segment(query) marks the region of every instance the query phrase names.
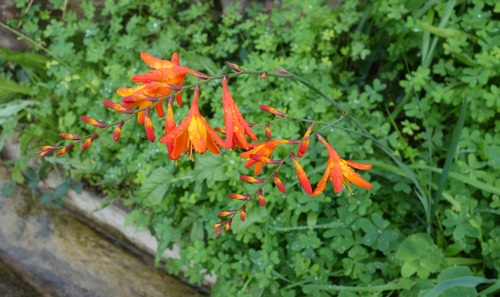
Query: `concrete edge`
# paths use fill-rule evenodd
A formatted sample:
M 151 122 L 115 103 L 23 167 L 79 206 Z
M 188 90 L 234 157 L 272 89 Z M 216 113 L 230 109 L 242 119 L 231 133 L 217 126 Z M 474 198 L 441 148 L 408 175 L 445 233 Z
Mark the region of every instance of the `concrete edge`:
M 72 190 L 65 195 L 63 208 L 64 207 L 77 214 L 84 217 L 97 226 L 102 226 L 104 230 L 109 230 L 118 234 L 128 241 L 136 248 L 154 257 L 158 246 L 156 239 L 146 230 L 138 231 L 132 226 L 125 227 L 126 211 L 114 205 L 109 206 L 100 210 L 96 211 L 100 206 L 103 196 L 88 190 L 84 190 L 79 194 Z M 1 152 L 3 156 L 9 160 L 18 159 L 21 155 L 20 145 L 15 137 L 6 143 Z M 49 172 L 47 178 L 39 183 L 38 187 L 43 193 L 54 189 L 63 182 L 62 178 L 53 172 Z M 175 243 L 172 249 L 166 250 L 161 259 L 167 262 L 170 259 L 180 259 L 180 244 Z M 213 273 L 204 278 L 203 285 L 209 287 L 215 284 L 217 276 Z

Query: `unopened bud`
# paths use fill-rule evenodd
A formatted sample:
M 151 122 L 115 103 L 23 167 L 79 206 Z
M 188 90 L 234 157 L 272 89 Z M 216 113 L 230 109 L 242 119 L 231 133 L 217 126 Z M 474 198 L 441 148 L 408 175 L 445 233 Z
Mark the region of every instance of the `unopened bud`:
M 274 70 L 276 71 L 275 72 L 280 74 L 291 75 L 292 73 L 288 71 L 283 69 L 278 68 Z
M 125 121 L 121 120 L 116 128 L 114 129 L 113 134 L 113 139 L 116 143 L 118 141 L 121 135 L 123 124 L 124 126 L 124 122 Z
M 109 100 L 104 100 L 103 103 L 105 106 L 116 111 L 121 113 L 132 114 L 134 113 L 134 110 L 127 108 L 126 108 L 119 104 L 111 101 Z
M 231 225 L 232 221 L 232 218 L 230 218 L 226 223 L 224 229 L 226 232 L 230 230 Z
M 286 193 L 286 189 L 284 185 L 280 179 L 279 178 L 276 171 L 275 173 L 274 171 L 273 176 L 274 182 L 279 190 L 284 193 Z
M 283 117 L 287 116 L 286 114 L 272 107 L 265 105 L 260 105 L 260 109 L 269 113 L 273 114 L 277 116 Z
M 66 153 L 74 147 L 74 144 L 70 144 L 66 146 L 57 152 L 57 155 L 60 156 Z
M 241 194 L 231 193 L 233 194 L 229 194 L 229 198 L 237 200 L 246 200 L 250 199 L 251 195 L 249 194 Z
M 270 126 L 270 122 L 267 122 L 265 126 L 265 134 L 268 139 L 271 139 L 272 136 Z
M 82 145 L 82 150 L 86 150 L 87 149 L 92 145 L 93 141 L 97 138 L 97 134 L 95 132 L 91 137 L 86 140 Z
M 222 211 L 217 215 L 220 217 L 224 217 L 234 215 L 232 214 L 236 213 L 236 210 L 224 210 L 226 211 Z
M 81 119 L 85 122 L 93 126 L 100 128 L 104 128 L 108 126 L 107 124 L 97 120 L 89 117 L 87 116 L 81 116 Z
M 74 134 L 64 133 L 59 133 L 59 136 L 64 139 L 69 140 L 79 140 L 83 137 L 75 135 Z
M 241 210 L 240 213 L 240 218 L 242 222 L 244 222 L 246 218 L 246 207 L 247 206 L 243 205 Z
M 233 70 L 236 72 L 241 72 L 242 70 L 238 64 L 237 66 L 237 64 L 226 61 L 227 65 Z
M 263 194 L 262 189 L 259 189 L 258 194 L 258 200 L 259 204 L 263 207 L 265 206 L 265 200 Z
M 197 76 L 195 77 L 205 80 L 207 80 L 211 78 L 209 75 L 199 72 L 195 72 L 197 73 L 193 75 Z

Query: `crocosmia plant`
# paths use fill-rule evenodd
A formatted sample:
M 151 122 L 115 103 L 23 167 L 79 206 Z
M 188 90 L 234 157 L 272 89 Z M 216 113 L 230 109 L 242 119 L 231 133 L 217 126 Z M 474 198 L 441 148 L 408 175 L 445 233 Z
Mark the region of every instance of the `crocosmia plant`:
M 334 193 L 341 193 L 345 187 L 353 196 L 352 184 L 369 191 L 373 186 L 356 172 L 356 170 L 368 170 L 372 166 L 344 159 L 325 138 L 327 129 L 347 117 L 351 119 L 364 133 L 368 133 L 352 116 L 339 105 L 324 94 L 299 77 L 283 69 L 278 69 L 274 72 L 245 70 L 233 63 L 227 63 L 234 72 L 226 75 L 212 77 L 198 71 L 182 66 L 177 53 L 173 54 L 171 60 L 163 60 L 142 52 L 141 59 L 154 70 L 132 76 L 135 86 L 119 88 L 115 91 L 122 97 L 120 103 L 105 99 L 102 104 L 118 113 L 125 114 L 124 118 L 114 123 L 106 123 L 88 116 L 80 116 L 83 121 L 99 129 L 91 135 L 82 136 L 64 132 L 59 134 L 61 138 L 72 142 L 65 146 L 42 146 L 38 154 L 42 157 L 54 154 L 61 156 L 79 144 L 84 151 L 108 129 L 114 128 L 112 135 L 113 141 L 119 141 L 123 126 L 135 117 L 138 124 L 143 126 L 147 139 L 152 142 L 158 141 L 164 143 L 170 159 L 176 162 L 183 161 L 195 161 L 196 155 L 206 153 L 219 154 L 224 150 L 237 150 L 245 161 L 244 168 L 253 168 L 253 175 L 241 174 L 240 179 L 245 182 L 255 184 L 255 191 L 248 193 L 231 193 L 228 198 L 241 201 L 240 208 L 219 211 L 218 215 L 222 220 L 213 224 L 215 237 L 224 230 L 229 231 L 234 218 L 239 215 L 240 221 L 245 221 L 247 214 L 247 204 L 254 198 L 262 207 L 266 205 L 264 186 L 268 183 L 274 184 L 277 190 L 286 193 L 285 181 L 280 178 L 279 170 L 284 166 L 294 166 L 297 178 L 305 194 L 314 197 L 324 192 L 328 182 L 332 183 Z M 246 120 L 230 90 L 230 81 L 242 75 L 253 75 L 266 80 L 269 76 L 297 81 L 307 86 L 315 93 L 331 102 L 339 110 L 340 118 L 328 123 L 299 118 L 267 105 L 260 105 L 261 111 L 269 113 L 272 118 L 267 123 L 251 123 Z M 199 109 L 199 95 L 205 85 L 211 81 L 220 81 L 222 89 L 221 107 L 224 115 L 224 127 L 213 127 Z M 299 160 L 306 155 L 311 145 L 319 145 L 327 151 L 326 167 L 323 176 L 316 185 L 312 185 L 309 178 L 310 173 L 304 170 Z M 283 120 L 300 121 L 310 123 L 301 139 L 272 139 L 271 123 Z M 181 107 L 187 100 L 183 94 L 192 88 L 192 98 L 189 112 L 180 122 L 174 119 L 174 103 Z M 159 131 L 154 131 L 152 118 L 156 112 L 157 117 L 164 120 L 164 130 L 158 138 Z M 272 156 L 277 147 L 286 147 L 289 153 L 285 158 L 278 159 Z M 187 75 L 191 75 L 199 79 L 198 83 L 191 85 L 183 84 Z M 265 138 L 259 139 L 254 129 L 264 126 Z M 327 135 L 333 140 L 336 135 Z

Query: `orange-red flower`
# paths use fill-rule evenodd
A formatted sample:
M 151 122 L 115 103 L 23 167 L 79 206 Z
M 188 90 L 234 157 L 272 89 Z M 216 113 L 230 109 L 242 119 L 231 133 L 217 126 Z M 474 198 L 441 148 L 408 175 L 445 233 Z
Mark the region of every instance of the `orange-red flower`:
M 248 151 L 249 147 L 246 139 L 245 134 L 252 140 L 257 140 L 256 136 L 250 128 L 247 122 L 245 121 L 231 95 L 228 89 L 226 76 L 222 79 L 223 93 L 223 101 L 224 117 L 226 137 L 226 149 L 233 149 L 237 146 Z
M 141 53 L 141 58 L 147 65 L 156 70 L 142 74 L 136 75 L 131 78 L 135 82 L 148 83 L 155 82 L 159 82 L 169 85 L 167 84 L 182 86 L 185 80 L 186 74 L 191 74 L 203 79 L 209 78 L 208 76 L 199 72 L 180 65 L 178 54 L 174 53 L 172 56 L 171 61 L 159 59 L 146 53 Z M 182 103 L 182 92 L 177 97 L 177 102 L 181 107 Z
M 154 98 L 162 98 L 167 96 L 171 93 L 171 89 L 168 88 L 166 84 L 154 82 L 155 83 L 151 83 L 131 88 L 120 88 L 116 91 L 120 96 L 124 97 L 120 103 L 121 106 L 128 109 L 138 106 L 140 109 L 144 109 L 152 105 L 154 102 L 147 99 Z M 155 105 L 155 109 L 159 117 L 164 117 L 164 112 L 162 104 L 164 100 L 160 100 L 162 101 Z M 138 113 L 137 119 L 139 124 L 143 124 L 145 111 L 143 110 Z
M 199 87 L 196 85 L 194 92 L 194 97 L 188 116 L 174 129 L 161 138 L 160 142 L 165 143 L 167 147 L 170 159 L 176 160 L 183 154 L 188 153 L 191 159 L 193 151 L 197 152 L 201 154 L 205 153 L 207 149 L 215 154 L 219 154 L 220 150 L 218 146 L 225 146 L 224 141 L 218 136 L 214 130 L 200 113 L 198 105 Z
M 173 53 L 171 61 L 159 59 L 146 53 L 141 53 L 141 58 L 147 65 L 157 70 L 146 73 L 133 76 L 132 80 L 143 84 L 132 88 L 120 88 L 116 90 L 120 96 L 124 97 L 120 105 L 127 109 L 139 106 L 139 109 L 145 109 L 153 104 L 155 98 L 163 98 L 169 95 L 172 91 L 169 85 L 182 85 L 188 73 L 201 78 L 206 78 L 206 75 L 180 65 L 179 59 L 177 53 Z M 162 105 L 164 100 L 162 100 L 154 106 L 159 117 L 164 117 L 164 112 Z M 138 124 L 144 124 L 144 111 L 138 112 Z M 180 107 L 182 104 L 182 92 L 176 98 Z
M 240 154 L 240 157 L 248 159 L 247 163 L 245 165 L 245 169 L 255 165 L 254 172 L 257 176 L 261 171 L 264 165 L 269 163 L 263 162 L 257 160 L 268 160 L 271 155 L 276 147 L 281 144 L 289 143 L 289 140 L 273 140 L 262 143 L 256 146 L 252 149 L 246 152 Z M 256 155 L 252 157 L 252 155 Z
M 371 168 L 371 164 L 360 164 L 349 160 L 347 161 L 341 158 L 338 154 L 326 141 L 323 137 L 316 133 L 317 138 L 324 144 L 328 151 L 328 159 L 325 172 L 322 178 L 318 183 L 316 188 L 312 194 L 312 196 L 316 196 L 322 193 L 329 178 L 332 183 L 334 188 L 334 192 L 338 193 L 342 191 L 342 186 L 345 185 L 352 194 L 352 190 L 350 187 L 350 182 L 360 187 L 370 190 L 372 185 L 360 177 L 351 167 L 362 170 L 367 170 Z

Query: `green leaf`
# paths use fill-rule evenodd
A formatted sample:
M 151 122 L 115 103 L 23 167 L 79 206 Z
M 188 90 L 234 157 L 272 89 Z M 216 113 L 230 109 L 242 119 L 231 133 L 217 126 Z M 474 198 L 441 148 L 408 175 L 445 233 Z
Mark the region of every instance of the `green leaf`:
M 441 252 L 437 246 L 434 243 L 429 235 L 425 233 L 419 233 L 410 236 L 402 241 L 396 253 L 396 258 L 404 263 L 403 264 L 401 273 L 403 277 L 408 277 L 416 272 L 422 278 L 427 278 L 430 273 L 435 272 L 439 269 L 442 257 Z
M 21 84 L 19 84 L 11 80 L 0 80 L 0 90 L 1 94 L 5 95 L 9 93 L 18 93 L 27 95 L 31 95 L 31 91 L 29 87 Z

